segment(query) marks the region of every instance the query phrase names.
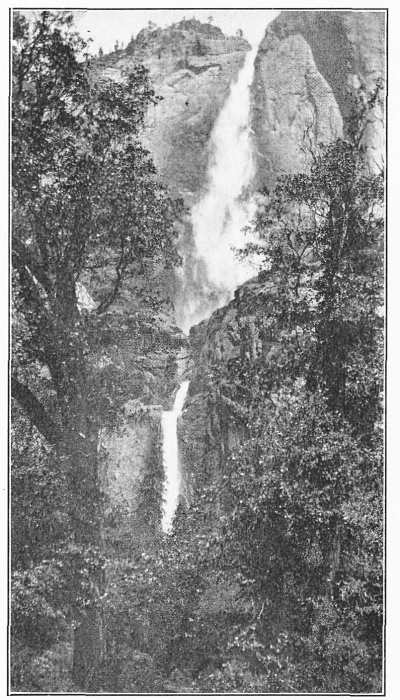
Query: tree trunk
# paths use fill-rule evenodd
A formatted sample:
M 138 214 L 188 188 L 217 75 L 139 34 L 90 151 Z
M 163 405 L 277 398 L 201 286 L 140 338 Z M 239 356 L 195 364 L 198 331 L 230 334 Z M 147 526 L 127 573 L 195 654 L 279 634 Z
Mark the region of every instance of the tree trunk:
M 71 506 L 71 513 L 75 542 L 84 551 L 89 547 L 91 553 L 102 553 L 101 523 L 101 492 L 98 475 L 97 432 L 93 431 L 93 434 L 75 443 L 70 450 L 71 459 L 70 490 L 75 497 Z M 78 620 L 74 635 L 72 679 L 78 689 L 82 691 L 95 692 L 99 691 L 100 672 L 104 658 L 103 616 L 101 606 L 101 600 L 104 590 L 104 571 L 100 561 L 91 575 L 91 597 L 86 607 L 77 611 Z
M 100 672 L 104 657 L 104 645 L 103 622 L 101 610 L 95 605 L 88 608 L 79 625 L 75 630 L 74 635 L 74 642 L 72 675 L 74 683 L 81 691 L 98 692 L 99 690 Z

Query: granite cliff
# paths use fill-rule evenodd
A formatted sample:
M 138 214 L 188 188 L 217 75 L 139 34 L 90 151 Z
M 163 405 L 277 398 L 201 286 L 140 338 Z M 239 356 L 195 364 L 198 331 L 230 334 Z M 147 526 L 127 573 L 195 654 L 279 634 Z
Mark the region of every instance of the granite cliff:
M 363 83 L 370 87 L 385 73 L 384 37 L 386 16 L 383 12 L 329 11 L 284 11 L 268 26 L 258 50 L 252 87 L 251 124 L 256 161 L 254 188 L 272 184 L 281 173 L 297 171 L 307 165 L 308 157 L 303 148 L 305 131 L 313 143 L 328 143 L 345 131 L 351 105 L 349 90 Z M 188 209 L 199 200 L 207 182 L 207 167 L 210 157 L 210 136 L 217 117 L 250 47 L 243 37 L 227 37 L 216 27 L 193 20 L 184 20 L 166 29 L 148 26 L 127 47 L 99 60 L 98 67 L 106 76 L 121 80 L 125 71 L 138 60 L 148 68 L 156 93 L 163 98 L 149 111 L 144 140 L 152 154 L 161 178 L 174 194 L 183 197 Z M 211 367 L 224 366 L 228 360 L 247 352 L 252 357 L 278 351 L 271 338 L 261 337 L 257 329 L 264 321 L 268 295 L 265 285 L 255 278 L 238 290 L 234 299 L 193 330 L 190 337 L 193 377 L 181 425 L 181 444 L 186 475 L 186 494 L 189 498 L 197 476 L 207 469 L 215 470 L 229 447 L 240 439 L 240 430 L 235 423 L 223 421 L 227 412 L 221 397 L 214 397 L 210 380 Z M 134 414 L 128 417 L 120 435 L 108 437 L 108 445 L 113 455 L 110 468 L 116 479 L 125 469 L 126 449 L 119 450 L 122 432 L 129 430 L 128 442 L 143 439 L 147 446 L 144 450 L 135 449 L 135 467 L 141 483 L 147 468 L 150 432 L 159 421 L 160 408 L 152 409 L 151 404 L 169 406 L 179 377 L 175 369 L 169 380 L 170 400 L 159 395 L 160 373 L 150 367 L 147 376 L 158 377 L 155 384 L 142 381 L 140 392 L 132 396 L 147 404 L 152 417 L 136 426 Z M 184 275 L 173 280 L 176 310 L 190 302 L 190 296 L 208 294 L 207 270 L 193 279 L 196 251 L 189 216 L 182 229 L 181 249 L 186 260 Z M 376 160 L 381 156 L 383 139 L 382 114 L 377 115 L 367 135 L 371 153 Z M 137 486 L 130 481 L 124 497 L 135 502 Z
M 252 125 L 258 159 L 258 182 L 269 182 L 282 172 L 295 171 L 304 163 L 304 155 L 301 148 L 305 129 L 309 128 L 316 141 L 327 142 L 336 137 L 346 124 L 351 106 L 349 89 L 363 83 L 371 87 L 377 78 L 385 76 L 385 13 L 377 11 L 283 11 L 266 29 L 265 35 L 259 46 L 252 89 Z M 141 61 L 148 68 L 157 95 L 163 98 L 150 112 L 144 138 L 152 154 L 161 177 L 175 194 L 183 197 L 189 207 L 195 201 L 205 184 L 210 135 L 217 116 L 227 96 L 230 83 L 236 78 L 250 45 L 243 37 L 226 37 L 219 28 L 194 19 L 181 21 L 165 29 L 153 27 L 143 29 L 127 47 L 103 58 L 98 63 L 105 75 L 117 79 L 136 61 Z M 376 126 L 373 138 L 377 148 L 383 144 L 382 131 Z
M 294 172 L 304 165 L 306 156 L 302 150 L 304 133 L 308 128 L 315 142 L 329 142 L 339 135 L 346 126 L 351 108 L 350 90 L 363 83 L 371 89 L 376 80 L 385 76 L 385 12 L 329 11 L 284 11 L 268 26 L 257 56 L 253 89 L 253 123 L 258 161 L 258 184 L 270 184 L 281 172 Z M 382 154 L 384 139 L 382 115 L 377 113 L 376 122 L 369 131 L 368 138 L 374 157 L 379 159 Z
M 312 143 L 329 143 L 346 131 L 351 107 L 351 89 L 362 84 L 372 90 L 378 78 L 385 78 L 385 16 L 383 12 L 287 12 L 280 14 L 268 27 L 258 50 L 253 86 L 252 124 L 257 161 L 256 185 L 260 187 L 272 185 L 280 174 L 297 172 L 308 165 L 309 156 L 303 147 L 304 135 L 308 131 Z M 207 466 L 214 474 L 218 471 L 226 453 L 243 438 L 240 416 L 240 406 L 228 405 L 229 399 L 215 394 L 213 378 L 216 367 L 223 371 L 232 360 L 246 356 L 251 361 L 275 354 L 279 364 L 279 348 L 265 331 L 268 304 L 273 304 L 275 283 L 259 281 L 256 277 L 237 290 L 233 300 L 226 306 L 217 310 L 209 320 L 192 329 L 190 337 L 194 367 L 182 432 L 182 451 L 184 455 L 188 497 Z M 384 161 L 384 129 L 383 116 L 378 108 L 366 133 L 367 155 L 373 168 Z M 237 412 L 238 420 L 231 419 Z
M 149 70 L 156 94 L 163 99 L 149 111 L 144 140 L 152 154 L 161 177 L 174 195 L 184 197 L 186 203 L 190 205 L 204 183 L 208 159 L 208 142 L 216 118 L 225 100 L 231 83 L 236 77 L 245 55 L 250 47 L 247 41 L 240 37 L 226 37 L 219 28 L 194 19 L 181 21 L 165 29 L 150 27 L 142 30 L 125 49 L 105 57 L 101 62 L 104 75 L 119 80 L 124 72 L 138 60 Z

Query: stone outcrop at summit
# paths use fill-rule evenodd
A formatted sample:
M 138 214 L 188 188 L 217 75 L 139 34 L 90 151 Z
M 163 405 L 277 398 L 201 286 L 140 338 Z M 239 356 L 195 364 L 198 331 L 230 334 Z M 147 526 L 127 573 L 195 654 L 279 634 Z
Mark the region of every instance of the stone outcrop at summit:
M 125 49 L 105 57 L 103 71 L 105 76 L 117 79 L 136 61 L 142 62 L 149 71 L 156 94 L 163 99 L 149 111 L 144 141 L 151 152 L 161 177 L 175 196 L 182 196 L 189 206 L 204 185 L 209 154 L 208 147 L 211 131 L 228 93 L 231 82 L 236 77 L 250 46 L 246 40 L 240 37 L 226 37 L 218 27 L 193 20 L 183 20 L 164 29 L 151 26 L 143 30 L 128 45 Z

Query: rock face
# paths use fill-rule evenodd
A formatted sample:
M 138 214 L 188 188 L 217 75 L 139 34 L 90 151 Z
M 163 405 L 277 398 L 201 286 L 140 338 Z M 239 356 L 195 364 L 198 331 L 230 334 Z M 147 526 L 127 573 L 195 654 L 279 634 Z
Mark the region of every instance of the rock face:
M 107 352 L 96 360 L 100 381 L 112 383 L 115 369 L 119 372 L 123 369 L 126 379 L 118 397 L 120 408 L 113 422 L 114 427 L 103 432 L 100 445 L 102 461 L 102 486 L 108 501 L 107 509 L 111 512 L 105 518 L 105 540 L 119 551 L 126 551 L 145 533 L 147 537 L 160 526 L 163 473 L 161 446 L 161 416 L 163 410 L 171 410 L 174 390 L 179 380 L 178 356 L 187 342 L 177 328 L 171 325 L 171 319 L 168 315 L 155 314 L 149 317 L 147 324 L 140 318 L 141 332 L 139 336 L 135 309 L 129 309 L 129 298 L 121 297 L 113 311 L 113 323 L 114 329 Z
M 103 532 L 103 539 L 106 545 L 122 555 L 132 550 L 140 537 L 150 536 L 159 525 L 161 510 L 162 477 L 163 473 L 161 450 L 161 406 L 142 406 L 137 401 L 136 405 L 126 405 L 125 420 L 116 429 L 105 432 L 102 437 L 101 448 L 104 457 L 101 477 L 103 489 L 108 498 L 108 506 L 104 521 Z
M 349 90 L 363 83 L 372 89 L 377 79 L 385 76 L 385 13 L 370 11 L 283 11 L 268 27 L 257 56 L 253 89 L 253 125 L 258 163 L 258 184 L 270 184 L 281 172 L 294 172 L 305 165 L 307 158 L 302 150 L 304 133 L 308 130 L 314 142 L 329 142 L 341 134 L 346 125 L 351 108 Z M 371 149 L 371 158 L 379 159 L 383 151 L 384 135 L 381 114 L 376 114 L 377 120 L 368 135 L 368 143 Z
M 150 109 L 144 139 L 153 156 L 155 164 L 163 180 L 175 196 L 182 196 L 189 206 L 204 184 L 208 158 L 208 141 L 216 118 L 226 98 L 230 84 L 237 74 L 250 47 L 246 41 L 239 37 L 225 37 L 221 30 L 210 24 L 204 24 L 194 19 L 181 21 L 165 29 L 150 27 L 142 30 L 124 51 L 119 51 L 105 58 L 103 73 L 109 77 L 117 79 L 136 61 L 142 62 L 149 70 L 156 94 L 163 98 L 159 103 Z
M 227 452 L 240 444 L 243 437 L 243 418 L 241 406 L 229 398 L 229 388 L 226 384 L 227 392 L 215 390 L 215 377 L 220 375 L 231 361 L 238 359 L 253 361 L 257 358 L 263 357 L 270 361 L 274 354 L 279 354 L 279 348 L 264 326 L 268 313 L 268 303 L 273 303 L 274 282 L 270 278 L 262 282 L 255 277 L 237 289 L 234 298 L 229 304 L 213 313 L 210 319 L 192 328 L 190 334 L 190 343 L 192 363 L 192 379 L 181 424 L 181 449 L 186 491 L 186 496 L 189 501 L 196 486 L 207 478 L 207 474 L 215 478 L 219 473 Z
M 305 131 L 313 142 L 330 142 L 346 129 L 351 105 L 347 89 L 364 82 L 370 88 L 385 71 L 385 12 L 313 11 L 284 11 L 269 25 L 258 51 L 252 88 L 252 125 L 257 162 L 256 186 L 269 185 L 283 172 L 294 172 L 307 165 L 307 156 L 302 149 Z M 162 179 L 174 195 L 182 196 L 189 207 L 199 198 L 205 185 L 211 131 L 228 93 L 230 84 L 237 75 L 250 45 L 241 38 L 226 38 L 218 28 L 192 20 L 180 22 L 166 29 L 150 27 L 144 30 L 122 51 L 117 51 L 101 61 L 101 70 L 118 81 L 135 61 L 142 61 L 149 70 L 157 94 L 164 98 L 149 112 L 144 138 Z M 216 395 L 212 386 L 212 369 L 246 353 L 252 358 L 260 354 L 279 353 L 272 340 L 258 329 L 257 303 L 265 303 L 265 286 L 251 280 L 237 291 L 235 299 L 191 331 L 192 379 L 180 426 L 181 449 L 188 498 L 198 478 L 205 479 L 208 470 L 215 474 L 227 450 L 241 438 L 240 419 L 232 422 L 232 412 L 241 407 L 224 406 L 225 397 Z M 117 432 L 108 438 L 109 463 L 107 485 L 113 501 L 118 503 L 121 495 L 129 500 L 131 513 L 138 507 L 137 495 L 148 469 L 152 430 L 159 431 L 159 417 L 141 422 L 131 415 Z M 148 405 L 162 403 L 167 409 L 168 399 L 162 380 L 144 351 L 142 366 L 137 370 L 138 386 L 133 395 Z M 383 130 L 379 114 L 367 137 L 373 159 L 378 159 L 382 149 Z M 190 273 L 190 267 L 196 256 L 188 221 L 182 229 L 182 246 Z M 175 281 L 174 299 L 176 307 L 190 303 L 183 280 L 178 277 Z M 192 288 L 199 299 L 206 289 L 207 273 L 204 269 L 204 275 L 193 281 Z M 176 376 L 173 371 L 168 386 L 170 393 L 176 385 Z M 156 378 L 151 383 L 146 372 Z
M 253 93 L 252 123 L 257 154 L 257 184 L 271 182 L 279 173 L 295 171 L 304 165 L 305 157 L 301 147 L 306 128 L 316 142 L 327 142 L 337 137 L 346 125 L 351 106 L 348 89 L 363 83 L 371 89 L 377 78 L 385 76 L 385 11 L 282 11 L 267 28 L 256 57 Z M 204 186 L 209 153 L 209 139 L 216 118 L 227 96 L 230 84 L 237 75 L 250 45 L 242 38 L 225 36 L 219 28 L 194 19 L 181 21 L 165 29 L 150 26 L 142 31 L 125 48 L 107 56 L 100 62 L 102 73 L 117 80 L 135 61 L 141 61 L 148 68 L 157 94 L 163 98 L 149 113 L 144 139 L 152 154 L 159 173 L 174 195 L 183 196 L 189 206 L 195 201 Z M 383 143 L 382 125 L 376 125 L 368 137 L 376 152 L 381 152 Z

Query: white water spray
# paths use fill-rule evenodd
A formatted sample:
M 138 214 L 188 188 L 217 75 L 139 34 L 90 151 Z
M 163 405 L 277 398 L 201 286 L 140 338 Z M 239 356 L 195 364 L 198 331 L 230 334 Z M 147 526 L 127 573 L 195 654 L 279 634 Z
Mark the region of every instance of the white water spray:
M 251 216 L 251 200 L 246 195 L 255 171 L 249 126 L 250 96 L 250 85 L 252 80 L 256 47 L 248 53 L 237 80 L 232 86 L 226 102 L 216 122 L 211 138 L 211 144 L 213 159 L 209 172 L 208 190 L 205 195 L 192 210 L 193 232 L 198 253 L 206 262 L 209 279 L 216 285 L 228 288 L 232 290 L 249 276 L 249 268 L 235 259 L 232 247 L 243 245 L 243 228 L 248 223 Z
M 205 267 L 207 280 L 202 279 L 210 298 L 203 297 L 199 300 L 188 295 L 185 300 L 182 327 L 187 332 L 191 326 L 207 317 L 219 306 L 227 302 L 237 286 L 254 275 L 254 267 L 238 260 L 233 249 L 242 247 L 245 241 L 243 230 L 252 220 L 255 208 L 250 190 L 255 173 L 255 167 L 249 122 L 250 118 L 250 87 L 253 80 L 255 56 L 266 26 L 276 13 L 267 12 L 268 21 L 253 26 L 252 36 L 253 46 L 246 56 L 244 64 L 231 88 L 227 99 L 214 126 L 210 142 L 212 157 L 209 164 L 207 190 L 201 200 L 193 207 L 191 215 L 197 257 Z M 163 444 L 163 461 L 165 472 L 164 508 L 162 522 L 163 532 L 170 532 L 179 499 L 181 480 L 178 449 L 177 420 L 182 410 L 188 389 L 188 382 L 184 381 L 179 388 L 172 411 L 164 412 L 162 418 Z
M 209 165 L 207 190 L 202 198 L 192 209 L 191 216 L 197 255 L 204 263 L 211 289 L 215 290 L 212 302 L 199 308 L 189 301 L 185 319 L 185 330 L 193 323 L 197 323 L 232 297 L 235 288 L 255 274 L 255 268 L 249 263 L 237 259 L 234 249 L 242 247 L 245 241 L 243 229 L 249 226 L 255 211 L 255 205 L 250 191 L 255 172 L 255 165 L 250 125 L 250 89 L 254 73 L 254 62 L 260 40 L 265 31 L 265 25 L 261 24 L 251 50 L 247 53 L 244 64 L 231 88 L 227 99 L 217 119 L 211 135 L 210 145 L 212 154 Z
M 164 504 L 162 522 L 162 530 L 167 533 L 171 531 L 173 520 L 179 499 L 181 481 L 181 477 L 179 465 L 179 459 L 177 425 L 178 418 L 182 411 L 189 385 L 189 381 L 184 381 L 177 392 L 172 411 L 163 411 L 162 418 L 163 450 L 163 461 L 165 477 L 164 488 Z

